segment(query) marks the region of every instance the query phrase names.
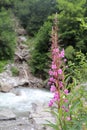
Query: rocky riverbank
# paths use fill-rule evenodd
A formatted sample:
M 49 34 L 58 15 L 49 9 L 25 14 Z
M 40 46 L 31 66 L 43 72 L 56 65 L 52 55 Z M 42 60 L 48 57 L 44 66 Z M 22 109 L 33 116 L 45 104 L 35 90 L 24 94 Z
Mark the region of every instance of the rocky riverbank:
M 45 100 L 41 102 L 38 102 L 37 100 L 36 104 L 33 100 L 33 104 L 32 102 L 30 110 L 19 113 L 13 109 L 4 108 L 0 108 L 0 130 L 50 130 L 52 129 L 47 126 L 43 125 L 43 124 L 47 123 L 46 120 L 48 120 L 54 122 L 54 118 L 52 117 L 51 113 L 46 112 L 46 111 L 48 107 L 48 102 Z M 41 99 L 43 100 L 42 98 L 38 99 L 41 100 Z M 35 100 L 36 102 L 36 99 Z M 26 106 L 26 103 L 25 104 Z
M 10 91 L 11 92 L 6 93 L 0 92 L 0 130 L 52 130 L 48 127 L 42 124 L 46 123 L 46 120 L 53 121 L 54 121 L 54 119 L 50 113 L 46 112 L 46 111 L 48 108 L 48 103 L 52 95 L 49 91 L 42 89 L 32 88 L 27 88 L 21 87 L 17 88 L 14 88 L 14 93 Z M 17 94 L 18 93 L 20 94 Z
M 0 122 L 0 130 L 51 130 L 51 128 L 49 128 L 43 125 L 43 123 L 41 123 L 37 124 L 36 122 L 31 120 L 29 121 L 28 117 L 19 117 L 15 120 L 1 121 Z M 42 120 L 42 118 L 38 119 L 41 120 Z

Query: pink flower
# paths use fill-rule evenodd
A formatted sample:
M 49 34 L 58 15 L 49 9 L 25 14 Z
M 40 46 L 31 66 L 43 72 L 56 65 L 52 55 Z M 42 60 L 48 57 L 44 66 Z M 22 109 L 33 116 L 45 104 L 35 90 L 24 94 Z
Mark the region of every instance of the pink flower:
M 60 49 L 57 48 L 53 49 L 53 52 L 59 52 L 59 50 Z
M 51 83 L 52 82 L 48 81 L 48 85 L 51 85 Z
M 57 68 L 55 64 L 52 64 L 52 69 L 56 69 Z
M 63 88 L 63 82 L 61 81 L 59 81 L 59 88 Z
M 64 58 L 64 48 L 59 55 L 61 58 Z
M 50 106 L 48 107 L 52 107 L 52 106 L 54 102 L 53 98 L 52 101 L 51 99 L 48 105 Z
M 67 103 L 68 101 L 68 99 L 64 99 L 64 102 Z
M 65 106 L 62 106 L 63 109 L 65 109 Z
M 62 74 L 62 69 L 59 69 L 58 72 L 58 74 Z
M 69 112 L 69 109 L 64 106 L 62 106 L 62 108 L 65 112 Z
M 53 85 L 51 85 L 50 91 L 53 92 L 57 91 L 56 90 L 56 87 Z
M 68 90 L 66 88 L 64 91 L 65 95 L 68 95 Z
M 72 119 L 69 117 L 67 117 L 66 120 L 69 121 Z
M 49 75 L 53 76 L 51 75 L 53 75 L 53 71 L 51 70 L 49 70 Z
M 59 93 L 57 91 L 54 95 L 54 101 L 59 101 L 60 99 Z
M 68 61 L 66 60 L 68 59 L 64 59 L 64 62 Z
M 52 75 L 57 77 L 57 72 L 55 70 L 53 73 L 54 74 Z
M 49 81 L 52 82 L 54 82 L 54 78 L 52 77 L 50 77 Z
M 54 55 L 53 59 L 55 62 L 57 58 L 56 55 Z
M 69 109 L 67 108 L 66 107 L 65 112 L 69 112 Z

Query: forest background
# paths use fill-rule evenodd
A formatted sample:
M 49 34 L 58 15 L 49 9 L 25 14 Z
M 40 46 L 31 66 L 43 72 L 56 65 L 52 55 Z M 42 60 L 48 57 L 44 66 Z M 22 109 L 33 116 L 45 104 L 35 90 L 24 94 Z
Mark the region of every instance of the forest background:
M 67 60 L 66 65 L 67 66 L 66 70 L 66 74 L 70 74 L 70 80 L 72 76 L 76 78 L 77 78 L 78 81 L 82 81 L 82 82 L 87 80 L 87 28 L 87 0 L 35 0 L 0 0 L 0 72 L 4 71 L 3 70 L 3 67 L 9 62 L 13 62 L 14 57 L 14 53 L 17 41 L 17 34 L 15 30 L 15 22 L 19 21 L 21 27 L 23 27 L 27 32 L 27 38 L 28 40 L 26 44 L 27 44 L 31 51 L 31 59 L 29 59 L 29 65 L 31 66 L 31 70 L 34 75 L 41 78 L 45 80 L 48 79 L 48 73 L 49 65 L 51 60 L 50 56 L 51 36 L 51 32 L 53 24 L 53 21 L 55 13 L 59 14 L 58 15 L 58 33 L 59 43 L 60 47 L 65 49 L 65 56 Z

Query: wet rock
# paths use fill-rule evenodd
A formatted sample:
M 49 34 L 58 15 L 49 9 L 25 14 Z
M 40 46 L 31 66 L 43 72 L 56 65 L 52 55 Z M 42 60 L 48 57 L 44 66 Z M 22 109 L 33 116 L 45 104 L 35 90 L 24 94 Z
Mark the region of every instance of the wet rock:
M 16 116 L 11 110 L 7 109 L 2 109 L 4 110 L 0 110 L 0 121 L 7 120 L 15 120 L 16 118 Z

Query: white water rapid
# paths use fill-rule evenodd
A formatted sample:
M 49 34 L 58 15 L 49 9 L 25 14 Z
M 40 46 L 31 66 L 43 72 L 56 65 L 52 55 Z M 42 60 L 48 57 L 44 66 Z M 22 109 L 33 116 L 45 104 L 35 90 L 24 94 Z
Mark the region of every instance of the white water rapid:
M 48 91 L 43 89 L 39 89 L 23 88 L 18 88 L 17 91 L 19 91 L 19 95 L 17 95 L 13 93 L 9 92 L 11 93 L 4 93 L 0 92 L 0 109 L 4 108 L 8 108 L 14 111 L 15 112 L 19 113 L 22 112 L 27 112 L 31 110 L 32 108 L 32 103 L 38 104 L 42 103 L 40 104 L 48 103 L 50 99 L 52 96 L 52 94 Z

